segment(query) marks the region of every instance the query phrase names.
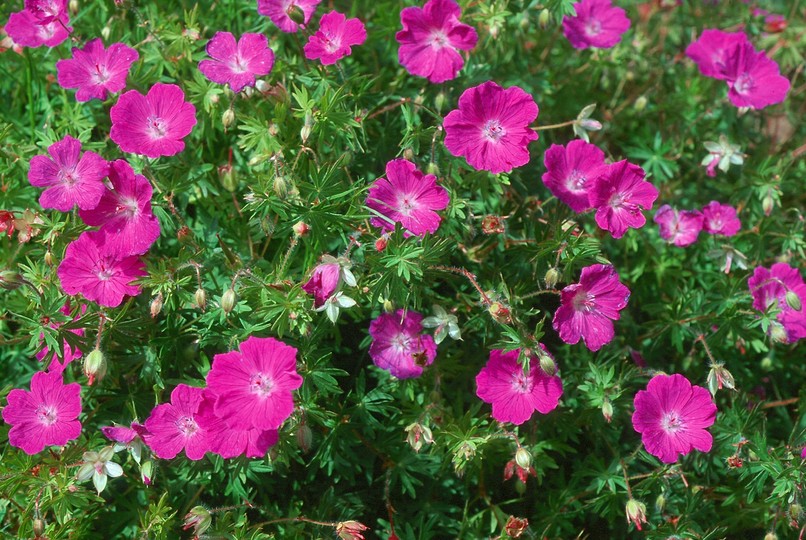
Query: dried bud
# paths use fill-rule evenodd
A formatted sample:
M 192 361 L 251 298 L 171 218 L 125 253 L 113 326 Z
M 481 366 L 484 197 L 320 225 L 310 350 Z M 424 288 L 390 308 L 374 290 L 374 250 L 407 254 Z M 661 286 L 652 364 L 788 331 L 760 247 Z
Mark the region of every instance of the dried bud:
M 207 509 L 201 506 L 194 506 L 184 518 L 183 526 L 183 530 L 188 530 L 192 528 L 195 535 L 203 534 L 210 526 L 212 522 L 212 515 Z
M 707 377 L 707 385 L 712 395 L 715 395 L 718 390 L 724 387 L 731 390 L 735 389 L 735 383 L 732 374 L 726 369 L 722 363 L 712 363 L 711 368 Z
M 642 530 L 642 524 L 647 523 L 646 514 L 646 507 L 644 503 L 636 501 L 635 499 L 630 498 L 626 506 L 626 514 L 628 523 L 633 523 L 639 531 Z
M 552 267 L 547 270 L 544 279 L 545 285 L 547 289 L 553 289 L 558 282 L 560 277 L 560 273 L 556 267 Z
M 194 296 L 194 300 L 195 304 L 199 309 L 204 310 L 206 306 L 206 293 L 204 289 L 200 288 L 196 290 Z
M 543 9 L 538 16 L 538 24 L 540 28 L 545 30 L 548 26 L 550 21 L 550 17 L 551 15 L 549 9 Z
M 388 241 L 388 236 L 384 235 L 380 237 L 375 241 L 375 247 L 376 251 L 380 252 L 384 251 L 387 245 Z
M 410 148 L 406 148 L 403 153 L 403 158 L 409 161 L 413 161 L 415 157 L 413 150 Z
M 84 372 L 88 379 L 88 384 L 91 385 L 96 381 L 100 382 L 106 374 L 107 368 L 107 363 L 104 355 L 97 347 L 84 358 Z
M 500 234 L 505 232 L 504 224 L 504 220 L 500 216 L 492 215 L 486 215 L 482 220 L 481 225 L 481 229 L 483 233 L 489 235 L 496 234 Z
M 603 416 L 607 423 L 611 422 L 614 411 L 611 401 L 607 398 L 605 398 L 602 407 L 602 412 Z
M 788 337 L 786 329 L 780 323 L 776 322 L 772 322 L 770 325 L 769 332 L 771 338 L 774 342 L 781 343 L 788 343 Z
M 45 253 L 44 260 L 47 266 L 53 266 L 53 253 L 49 250 Z
M 364 540 L 363 531 L 368 530 L 368 527 L 357 521 L 347 521 L 343 522 L 336 523 L 336 533 L 341 540 Z
M 33 532 L 36 539 L 43 537 L 45 530 L 46 525 L 44 520 L 40 517 L 36 517 L 33 521 Z
M 23 283 L 23 279 L 22 275 L 17 272 L 9 270 L 0 271 L 0 288 L 7 290 L 14 290 L 20 287 Z
M 726 459 L 727 464 L 731 468 L 741 468 L 743 465 L 743 461 L 738 454 L 734 454 Z
M 293 227 L 293 231 L 297 237 L 303 237 L 307 235 L 311 230 L 309 225 L 301 221 L 296 223 Z
M 235 114 L 233 109 L 229 108 L 225 110 L 222 116 L 222 124 L 225 129 L 231 127 L 235 120 Z
M 790 290 L 785 293 L 785 301 L 789 307 L 796 311 L 800 311 L 802 308 L 802 303 L 800 298 L 796 292 Z
M 519 447 L 515 455 L 515 461 L 517 465 L 523 469 L 527 470 L 531 467 L 532 457 L 528 450 L 522 447 Z
M 513 516 L 509 516 L 508 520 L 505 526 L 505 533 L 508 537 L 513 538 L 519 538 L 528 527 L 529 524 L 527 518 L 517 518 Z
M 501 303 L 496 301 L 491 304 L 488 309 L 490 314 L 496 322 L 503 324 L 509 324 L 511 321 L 510 310 Z
M 181 243 L 188 243 L 192 238 L 192 233 L 188 226 L 184 225 L 178 229 L 176 234 L 177 240 Z
M 415 452 L 419 452 L 422 448 L 424 444 L 433 444 L 433 436 L 431 431 L 428 427 L 418 423 L 413 423 L 405 428 L 407 435 L 406 441 L 412 448 Z
M 296 434 L 296 438 L 298 446 L 303 453 L 307 453 L 310 449 L 312 445 L 313 438 L 313 434 L 311 429 L 306 423 L 302 423 L 298 428 Z
M 163 307 L 164 303 L 164 299 L 162 293 L 158 293 L 157 297 L 154 297 L 150 305 L 150 314 L 152 318 L 156 318 L 161 311 Z
M 233 310 L 235 306 L 237 301 L 237 297 L 235 292 L 232 288 L 228 288 L 222 295 L 220 305 L 225 314 L 229 314 Z

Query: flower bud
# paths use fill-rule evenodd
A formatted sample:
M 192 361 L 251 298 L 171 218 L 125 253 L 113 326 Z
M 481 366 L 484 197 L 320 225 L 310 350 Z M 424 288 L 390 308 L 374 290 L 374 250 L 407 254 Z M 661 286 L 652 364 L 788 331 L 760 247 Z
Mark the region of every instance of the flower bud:
M 602 407 L 602 412 L 603 416 L 607 423 L 611 422 L 614 410 L 611 401 L 607 398 L 605 398 Z
M 101 31 L 101 35 L 104 41 L 108 41 L 111 32 L 111 28 L 107 25 L 103 27 Z
M 310 449 L 312 445 L 313 438 L 313 434 L 311 429 L 306 423 L 302 423 L 298 428 L 296 434 L 296 438 L 298 446 L 303 453 L 307 453 Z
M 394 310 L 394 304 L 389 300 L 387 299 L 383 301 L 383 306 L 384 312 L 388 313 L 392 313 Z
M 0 272 L 0 288 L 7 290 L 14 290 L 20 287 L 23 283 L 23 278 L 21 274 L 17 272 L 10 270 L 4 270 Z
M 547 270 L 544 279 L 545 285 L 547 289 L 553 289 L 558 282 L 560 277 L 560 273 L 556 267 L 552 267 Z
M 162 310 L 164 303 L 164 299 L 162 293 L 158 293 L 158 294 L 152 301 L 150 305 L 150 314 L 152 318 L 156 318 Z
M 655 504 L 655 508 L 658 513 L 662 513 L 663 512 L 665 508 L 666 500 L 663 494 L 661 492 L 656 499 Z
M 254 93 L 254 88 L 251 86 L 247 86 L 241 90 L 241 92 L 246 98 L 250 98 Z
M 735 389 L 735 383 L 732 374 L 726 369 L 722 363 L 712 363 L 706 382 L 710 392 L 715 395 L 718 390 L 724 387 L 731 390 Z
M 403 158 L 409 161 L 413 161 L 415 157 L 413 150 L 410 148 L 406 148 L 403 153 Z
M 528 527 L 529 524 L 527 518 L 517 518 L 513 516 L 509 516 L 508 520 L 505 525 L 505 533 L 508 537 L 513 538 L 519 538 L 522 534 Z
M 388 241 L 387 235 L 383 235 L 377 239 L 376 240 L 374 244 L 376 251 L 380 252 L 384 251 L 387 245 Z
M 237 301 L 237 297 L 235 292 L 232 288 L 228 288 L 222 295 L 220 305 L 225 314 L 229 314 L 233 310 L 235 306 Z
M 100 349 L 96 348 L 84 358 L 84 372 L 88 379 L 88 384 L 91 385 L 96 381 L 100 382 L 106 374 L 107 368 L 107 363 L 105 357 Z
M 212 522 L 212 515 L 207 509 L 201 506 L 194 506 L 184 518 L 183 526 L 183 530 L 188 530 L 192 528 L 195 535 L 197 536 L 204 533 L 210 526 Z
M 235 114 L 233 109 L 229 108 L 225 110 L 222 116 L 222 124 L 225 129 L 231 127 L 235 120 Z
M 311 228 L 304 222 L 301 221 L 296 223 L 293 227 L 293 231 L 297 237 L 303 237 L 307 235 Z
M 39 539 L 39 538 L 43 537 L 45 530 L 45 521 L 40 517 L 36 517 L 33 521 L 33 531 L 35 539 Z
M 218 166 L 218 175 L 222 185 L 227 191 L 233 192 L 238 188 L 238 183 L 234 168 L 228 164 Z
M 288 193 L 288 183 L 286 177 L 282 175 L 275 175 L 273 182 L 273 189 L 276 195 L 281 198 L 285 198 Z
M 601 123 L 592 119 L 588 118 L 580 121 L 580 126 L 587 131 L 599 131 L 603 127 Z
M 435 99 L 435 107 L 437 112 L 441 112 L 447 105 L 448 101 L 447 95 L 443 92 L 439 92 Z
M 199 309 L 204 310 L 206 306 L 206 293 L 204 289 L 200 288 L 196 290 L 194 296 L 194 300 L 195 304 Z
M 628 523 L 633 523 L 639 531 L 642 530 L 641 524 L 647 523 L 646 516 L 646 507 L 644 503 L 636 501 L 635 499 L 630 498 L 626 506 L 626 514 Z
M 79 4 L 78 0 L 70 0 L 68 4 L 68 9 L 71 16 L 76 16 L 78 12 L 79 8 Z M 41 536 L 41 534 L 40 534 L 36 536 Z
M 145 486 L 149 486 L 152 484 L 154 475 L 154 468 L 153 461 L 147 459 L 142 465 L 140 470 L 141 476 L 142 481 Z
M 644 95 L 640 95 L 636 100 L 633 106 L 633 107 L 636 112 L 640 112 L 644 110 L 648 104 L 648 100 Z
M 267 81 L 260 79 L 258 79 L 255 84 L 255 89 L 262 93 L 266 93 L 270 91 L 271 90 L 271 86 Z
M 440 172 L 440 170 L 438 166 L 435 162 L 429 162 L 426 169 L 426 173 L 431 175 L 438 176 L 439 176 Z
M 762 200 L 762 209 L 765 215 L 765 216 L 769 216 L 774 208 L 775 202 L 774 198 L 768 193 Z
M 550 21 L 550 17 L 551 15 L 549 9 L 543 9 L 538 16 L 538 24 L 540 28 L 545 30 L 548 26 Z
M 49 250 L 45 253 L 44 260 L 47 266 L 53 266 L 53 253 Z
M 772 322 L 770 325 L 769 332 L 771 338 L 774 342 L 781 343 L 788 343 L 788 338 L 786 329 L 780 323 L 776 322 Z
M 778 537 L 773 531 L 769 532 L 765 535 L 764 540 L 778 540 Z
M 517 465 L 523 469 L 527 469 L 527 470 L 531 467 L 532 457 L 528 450 L 522 447 L 519 447 L 515 455 L 515 461 Z
M 311 134 L 314 123 L 313 117 L 310 113 L 306 113 L 304 120 L 304 124 L 300 131 L 300 137 L 303 144 L 306 143 Z
M 482 218 L 481 227 L 482 233 L 489 235 L 496 234 L 501 234 L 505 232 L 504 221 L 500 216 L 494 215 L 487 215 Z
M 802 303 L 800 298 L 797 293 L 791 290 L 786 292 L 785 298 L 787 305 L 796 311 L 800 311 L 802 308 Z
M 542 351 L 538 351 L 538 357 L 540 364 L 541 370 L 549 376 L 554 376 L 557 370 L 556 364 L 553 358 L 548 354 L 543 353 Z
M 489 306 L 488 311 L 495 321 L 504 324 L 509 324 L 511 321 L 510 310 L 501 303 L 496 301 Z
M 287 16 L 296 23 L 300 25 L 304 24 L 305 20 L 305 15 L 302 9 L 298 6 L 294 4 L 291 4 L 286 11 Z

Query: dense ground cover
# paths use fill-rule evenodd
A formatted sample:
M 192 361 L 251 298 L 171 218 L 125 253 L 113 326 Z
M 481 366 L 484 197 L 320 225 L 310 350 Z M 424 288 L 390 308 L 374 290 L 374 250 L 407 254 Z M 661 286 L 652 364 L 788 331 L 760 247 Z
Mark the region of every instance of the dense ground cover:
M 0 535 L 24 538 L 402 538 L 796 538 L 803 535 L 806 446 L 804 231 L 806 18 L 799 2 L 691 2 L 525 1 L 274 1 L 14 0 L 0 5 L 0 135 L 0 442 Z

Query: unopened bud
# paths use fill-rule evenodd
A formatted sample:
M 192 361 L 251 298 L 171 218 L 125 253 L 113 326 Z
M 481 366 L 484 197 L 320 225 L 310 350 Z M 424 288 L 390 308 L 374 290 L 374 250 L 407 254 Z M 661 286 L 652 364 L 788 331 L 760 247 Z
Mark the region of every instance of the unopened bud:
M 292 228 L 294 233 L 298 237 L 303 237 L 307 235 L 310 231 L 310 227 L 304 222 L 300 221 L 295 224 Z
M 441 112 L 447 105 L 448 101 L 447 95 L 443 92 L 439 92 L 435 98 L 435 107 L 437 112 Z
M 20 287 L 23 283 L 23 279 L 22 275 L 17 272 L 9 270 L 0 271 L 0 288 L 7 290 L 14 290 Z
M 183 526 L 183 530 L 188 530 L 192 528 L 195 535 L 197 536 L 204 533 L 210 526 L 212 522 L 212 517 L 210 511 L 201 506 L 194 506 L 184 518 Z
M 640 95 L 636 100 L 633 107 L 636 112 L 640 112 L 644 110 L 648 104 L 648 100 L 644 95 Z
M 156 318 L 162 310 L 164 303 L 164 299 L 162 293 L 158 293 L 158 294 L 152 301 L 150 305 L 150 314 L 152 318 Z
M 439 168 L 435 162 L 429 162 L 429 163 L 426 168 L 426 173 L 431 175 L 438 176 L 439 176 L 440 172 Z
M 285 198 L 288 193 L 288 183 L 286 177 L 282 175 L 278 175 L 274 177 L 273 184 L 273 188 L 276 195 L 281 198 Z
M 195 304 L 199 309 L 204 310 L 206 306 L 206 293 L 204 289 L 200 288 L 196 290 L 194 296 L 194 300 Z
M 628 523 L 633 523 L 638 530 L 642 530 L 642 524 L 647 523 L 646 516 L 646 507 L 644 503 L 635 500 L 635 499 L 630 498 L 626 506 L 626 514 Z
M 796 311 L 800 311 L 802 308 L 802 303 L 800 298 L 797 293 L 791 290 L 786 292 L 785 297 L 786 302 L 789 307 Z
M 553 358 L 548 354 L 542 352 L 538 352 L 538 357 L 540 364 L 541 370 L 549 376 L 554 376 L 557 370 L 556 364 Z
M 235 171 L 232 165 L 226 164 L 218 167 L 218 174 L 222 185 L 227 191 L 233 192 L 238 188 L 238 183 Z
M 764 540 L 778 540 L 778 536 L 773 532 L 769 532 L 765 535 Z
M 380 252 L 384 251 L 387 245 L 388 241 L 387 237 L 385 235 L 380 237 L 375 241 L 375 247 L 376 251 Z
M 101 35 L 104 41 L 108 40 L 111 32 L 111 28 L 108 25 L 103 27 L 101 31 Z
M 303 144 L 306 143 L 311 134 L 314 123 L 313 116 L 309 113 L 307 113 L 304 120 L 304 124 L 300 131 L 300 137 Z
M 88 384 L 91 385 L 102 380 L 106 373 L 107 369 L 107 363 L 105 357 L 100 349 L 96 348 L 85 357 L 84 364 L 84 372 L 88 379 Z
M 775 202 L 774 198 L 768 193 L 762 200 L 762 209 L 765 215 L 765 216 L 769 216 L 774 208 Z
M 286 11 L 287 16 L 294 22 L 300 25 L 304 24 L 305 20 L 305 15 L 302 9 L 297 5 L 292 3 Z
M 78 12 L 79 8 L 79 4 L 78 0 L 70 0 L 68 4 L 68 9 L 71 16 L 76 16 Z
M 220 305 L 225 314 L 229 314 L 234 308 L 236 304 L 237 300 L 236 293 L 232 288 L 228 288 L 222 295 Z
M 276 123 L 273 122 L 269 124 L 268 128 L 268 132 L 272 137 L 276 137 L 279 133 L 279 128 Z
M 532 457 L 528 450 L 522 447 L 519 447 L 515 455 L 515 461 L 518 466 L 522 469 L 528 470 L 531 466 L 532 461 Z
M 45 255 L 44 258 L 45 263 L 49 266 L 53 266 L 53 256 L 52 251 L 48 250 Z
M 780 343 L 788 343 L 788 338 L 786 329 L 780 323 L 776 322 L 772 322 L 769 329 L 770 336 L 773 341 Z
M 549 24 L 551 15 L 549 9 L 543 9 L 538 16 L 538 24 L 541 29 L 546 29 Z
M 271 90 L 271 86 L 267 81 L 260 79 L 255 82 L 255 87 L 259 92 L 264 93 L 268 92 Z
M 414 152 L 411 148 L 406 148 L 403 153 L 403 158 L 409 161 L 413 161 L 415 157 Z
M 544 279 L 545 285 L 547 289 L 553 289 L 559 281 L 560 275 L 559 271 L 556 267 L 552 267 L 547 270 Z
M 606 397 L 601 408 L 603 416 L 607 423 L 611 422 L 614 411 L 611 401 Z
M 242 91 L 241 91 L 243 95 L 247 98 L 251 97 L 254 93 L 254 88 L 251 86 L 248 86 L 244 87 Z
M 602 124 L 594 119 L 587 118 L 580 121 L 580 126 L 584 129 L 588 131 L 598 131 L 602 129 Z
M 665 508 L 666 500 L 663 494 L 659 494 L 655 502 L 655 508 L 658 513 L 662 513 L 663 512 Z
M 392 313 L 394 310 L 394 306 L 392 302 L 387 299 L 383 301 L 383 308 L 386 313 Z
M 38 517 L 33 520 L 33 534 L 36 539 L 43 537 L 45 530 L 45 521 L 41 518 Z
M 154 468 L 153 461 L 147 460 L 142 464 L 140 472 L 141 472 L 141 479 L 146 486 L 150 486 L 153 482 Z
M 298 427 L 296 434 L 296 438 L 298 446 L 303 453 L 307 453 L 310 449 L 312 445 L 313 438 L 313 434 L 311 428 L 307 424 L 303 423 Z
M 228 128 L 234 123 L 235 119 L 235 114 L 233 109 L 229 108 L 230 109 L 225 110 L 222 116 L 222 124 L 224 128 Z

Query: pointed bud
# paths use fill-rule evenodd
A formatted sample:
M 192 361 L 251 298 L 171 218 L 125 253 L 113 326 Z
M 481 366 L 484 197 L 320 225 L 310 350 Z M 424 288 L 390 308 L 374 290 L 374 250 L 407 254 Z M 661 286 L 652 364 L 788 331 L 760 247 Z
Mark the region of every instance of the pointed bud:
M 447 95 L 443 92 L 439 92 L 435 99 L 435 107 L 437 112 L 441 112 L 448 104 L 448 100 Z
M 313 116 L 309 113 L 307 113 L 304 120 L 304 124 L 300 132 L 300 137 L 303 144 L 307 142 L 308 139 L 312 133 L 312 129 L 314 124 Z
M 531 466 L 532 461 L 532 457 L 528 450 L 522 447 L 519 447 L 515 455 L 515 461 L 517 465 L 523 469 L 528 470 Z
M 45 263 L 49 266 L 53 266 L 53 256 L 52 251 L 48 250 L 45 255 L 44 258 Z
M 580 121 L 580 126 L 587 131 L 597 131 L 601 130 L 603 126 L 600 122 L 592 119 L 584 119 Z
M 802 307 L 802 303 L 800 298 L 797 293 L 791 290 L 786 292 L 785 298 L 787 305 L 796 311 L 801 311 Z
M 633 523 L 639 531 L 642 530 L 641 524 L 647 523 L 646 516 L 646 507 L 644 503 L 636 501 L 637 500 L 630 498 L 626 506 L 626 514 L 628 523 Z
M 141 478 L 145 486 L 149 486 L 153 483 L 154 467 L 152 460 L 148 460 L 143 463 L 140 470 L 141 474 Z
M 543 9 L 538 16 L 538 24 L 540 28 L 545 30 L 548 26 L 550 21 L 550 17 L 551 15 L 549 9 Z
M 426 173 L 431 175 L 438 176 L 439 176 L 440 172 L 440 170 L 438 166 L 435 162 L 429 162 L 426 169 Z
M 228 288 L 222 295 L 220 305 L 225 314 L 229 314 L 233 310 L 235 306 L 237 301 L 237 297 L 235 292 L 232 288 Z
M 303 237 L 307 235 L 311 230 L 309 226 L 304 222 L 300 221 L 295 224 L 292 229 L 294 233 L 297 237 Z
M 88 379 L 88 384 L 91 385 L 96 381 L 100 382 L 106 374 L 107 369 L 107 365 L 105 357 L 100 349 L 96 348 L 86 356 L 84 362 L 84 372 Z
M 545 285 L 547 289 L 553 289 L 556 285 L 560 277 L 560 273 L 556 267 L 552 267 L 547 270 L 544 279 Z
M 288 183 L 286 177 L 282 175 L 278 175 L 274 177 L 273 184 L 273 188 L 276 195 L 281 198 L 285 198 L 288 193 Z
M 9 270 L 0 271 L 0 288 L 7 290 L 14 290 L 20 287 L 23 283 L 23 278 L 21 274 L 17 272 Z
M 33 521 L 33 532 L 36 540 L 43 537 L 45 530 L 45 522 L 41 517 L 36 517 Z
M 543 353 L 542 351 L 538 351 L 538 357 L 542 371 L 549 376 L 554 376 L 557 370 L 556 364 L 553 358 L 548 354 Z
M 101 35 L 103 39 L 105 43 L 109 38 L 111 32 L 111 28 L 108 25 L 103 27 L 101 31 Z
M 195 535 L 197 536 L 204 533 L 210 526 L 212 522 L 212 517 L 210 511 L 201 506 L 194 506 L 184 518 L 183 526 L 183 530 L 188 530 L 192 528 Z
M 659 494 L 655 502 L 655 508 L 658 513 L 663 513 L 665 507 L 666 501 L 666 500 L 663 494 Z
M 150 314 L 152 318 L 156 318 L 162 310 L 164 303 L 164 299 L 162 293 L 158 293 L 158 294 L 152 301 L 150 305 Z
M 305 19 L 305 15 L 302 9 L 298 6 L 292 3 L 286 11 L 287 16 L 296 23 L 300 25 L 304 24 Z
M 633 107 L 636 112 L 640 112 L 644 110 L 646 107 L 648 103 L 648 99 L 644 96 L 642 95 L 637 98 L 633 106 Z
M 225 110 L 222 116 L 222 124 L 225 129 L 231 127 L 235 120 L 235 115 L 234 110 L 230 108 L 230 109 Z
M 303 453 L 307 453 L 310 449 L 312 445 L 313 438 L 313 434 L 311 429 L 306 423 L 302 423 L 298 428 L 296 434 L 296 438 L 298 446 Z
M 206 293 L 204 289 L 200 288 L 195 291 L 194 297 L 194 301 L 196 306 L 204 312 L 206 305 Z
M 775 201 L 773 197 L 768 193 L 762 200 L 762 209 L 765 215 L 766 216 L 770 216 L 775 205 Z
M 228 192 L 233 192 L 238 188 L 238 183 L 234 168 L 229 163 L 218 167 L 218 174 L 222 185 Z
M 603 416 L 607 423 L 611 422 L 614 410 L 611 401 L 607 398 L 605 398 L 602 407 L 602 412 Z

